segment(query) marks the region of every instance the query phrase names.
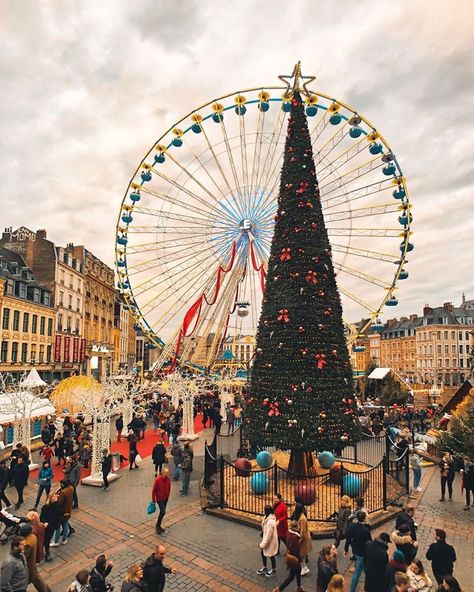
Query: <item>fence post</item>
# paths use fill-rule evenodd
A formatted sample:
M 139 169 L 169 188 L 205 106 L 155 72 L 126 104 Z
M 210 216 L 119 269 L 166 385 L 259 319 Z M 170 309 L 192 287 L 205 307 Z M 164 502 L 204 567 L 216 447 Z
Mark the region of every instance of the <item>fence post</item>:
M 278 488 L 278 466 L 276 462 L 273 466 L 273 475 L 274 490 L 273 492 L 275 496 L 279 491 Z
M 383 460 L 383 473 L 382 477 L 383 489 L 383 510 L 387 510 L 387 480 L 388 464 L 388 460 L 387 456 L 384 455 Z
M 359 443 L 355 442 L 354 447 L 354 463 L 356 463 L 357 465 L 358 459 L 358 444 Z
M 225 472 L 224 470 L 225 468 L 223 455 L 220 455 L 219 459 L 220 465 L 219 464 L 220 478 L 220 496 L 219 494 L 220 502 L 220 507 L 223 508 L 225 504 L 225 484 L 224 480 L 225 476 Z
M 342 462 L 341 461 L 340 472 L 341 477 L 340 490 L 340 495 L 342 496 L 344 493 L 343 483 L 344 479 L 344 467 Z
M 387 461 L 390 457 L 390 440 L 388 432 L 388 430 L 385 435 L 385 454 L 387 458 Z

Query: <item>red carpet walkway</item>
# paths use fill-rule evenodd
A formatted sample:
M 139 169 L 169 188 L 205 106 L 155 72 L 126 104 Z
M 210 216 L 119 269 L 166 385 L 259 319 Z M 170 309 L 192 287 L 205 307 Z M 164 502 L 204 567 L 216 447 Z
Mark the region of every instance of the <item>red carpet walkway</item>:
M 146 430 L 144 439 L 137 443 L 137 448 L 140 455 L 143 458 L 151 456 L 153 448 L 158 441 L 160 435 L 153 433 L 153 427 L 149 425 Z M 128 458 L 129 446 L 126 437 L 122 437 L 121 442 L 113 441 L 111 447 L 111 452 L 118 452 L 126 458 Z M 63 465 L 57 466 L 55 456 L 52 460 L 53 465 L 54 481 L 58 481 L 62 479 L 64 475 L 63 470 Z M 196 433 L 198 433 L 204 429 L 202 423 L 202 414 L 200 413 L 195 417 L 194 428 Z M 90 470 L 83 469 L 81 474 L 82 478 L 86 477 L 90 474 Z M 165 435 L 165 445 L 168 449 L 170 447 L 167 436 Z M 128 461 L 124 461 L 124 467 L 128 465 Z M 36 478 L 35 473 L 32 473 L 33 478 Z

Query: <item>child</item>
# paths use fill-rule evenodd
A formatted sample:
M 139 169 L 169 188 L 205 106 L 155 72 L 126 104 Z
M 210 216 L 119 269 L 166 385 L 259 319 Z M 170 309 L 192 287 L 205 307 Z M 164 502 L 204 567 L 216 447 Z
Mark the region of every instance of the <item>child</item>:
M 40 455 L 42 455 L 45 461 L 51 462 L 51 458 L 54 454 L 53 450 L 49 444 L 46 444 L 40 451 Z

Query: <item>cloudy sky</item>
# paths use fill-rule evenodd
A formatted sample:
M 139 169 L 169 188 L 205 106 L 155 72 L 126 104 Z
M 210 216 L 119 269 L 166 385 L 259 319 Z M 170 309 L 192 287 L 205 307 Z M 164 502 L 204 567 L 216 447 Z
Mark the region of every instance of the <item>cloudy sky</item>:
M 2 125 L 0 140 L 2 226 L 47 228 L 49 237 L 59 244 L 82 243 L 110 265 L 113 261 L 115 223 L 120 204 L 133 170 L 156 139 L 185 112 L 229 91 L 276 83 L 278 74 L 289 72 L 299 58 L 305 72 L 317 75 L 316 89 L 350 103 L 377 125 L 392 146 L 406 175 L 413 207 L 416 250 L 410 258 L 411 279 L 400 288 L 398 313 L 420 312 L 424 302 L 436 305 L 448 300 L 459 303 L 463 290 L 474 299 L 473 255 L 474 251 L 473 181 L 474 175 L 474 47 L 472 2 L 464 0 L 449 4 L 436 0 L 364 1 L 322 0 L 211 2 L 207 0 L 71 1 L 5 0 L 0 3 L 1 73 L 0 118 Z

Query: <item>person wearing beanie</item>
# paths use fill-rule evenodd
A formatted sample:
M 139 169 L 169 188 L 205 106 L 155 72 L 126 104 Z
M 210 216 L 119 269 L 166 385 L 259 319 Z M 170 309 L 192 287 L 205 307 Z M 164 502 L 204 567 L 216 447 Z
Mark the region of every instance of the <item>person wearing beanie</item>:
M 365 571 L 365 592 L 380 592 L 380 582 L 384 582 L 385 580 L 388 563 L 388 545 L 390 541 L 389 533 L 383 532 L 374 540 L 370 540 L 365 543 L 364 567 Z
M 398 572 L 406 573 L 407 567 L 405 557 L 402 551 L 396 549 L 393 554 L 392 560 L 391 558 L 386 569 L 386 579 L 385 577 L 386 585 L 385 590 L 388 592 L 392 592 L 395 585 L 395 574 Z

